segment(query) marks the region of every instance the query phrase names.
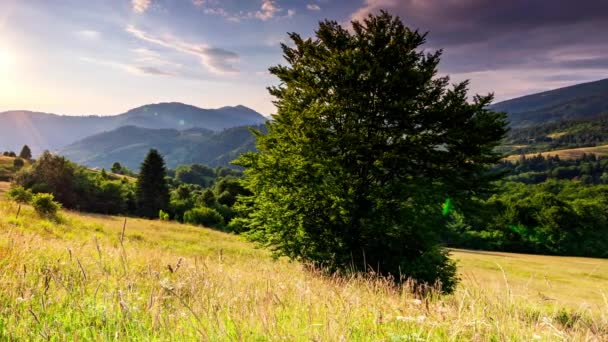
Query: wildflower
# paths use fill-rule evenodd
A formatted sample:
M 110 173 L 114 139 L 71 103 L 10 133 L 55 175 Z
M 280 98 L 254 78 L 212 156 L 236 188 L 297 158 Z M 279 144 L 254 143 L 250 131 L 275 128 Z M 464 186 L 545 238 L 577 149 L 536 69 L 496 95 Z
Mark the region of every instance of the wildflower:
M 412 304 L 417 305 L 421 305 L 422 303 L 423 302 L 419 299 L 414 299 L 409 302 Z

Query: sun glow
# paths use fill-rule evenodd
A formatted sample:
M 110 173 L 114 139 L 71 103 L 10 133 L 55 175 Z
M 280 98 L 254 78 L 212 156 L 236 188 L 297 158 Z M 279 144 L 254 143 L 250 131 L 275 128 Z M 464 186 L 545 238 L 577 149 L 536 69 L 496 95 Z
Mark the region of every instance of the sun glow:
M 15 60 L 14 56 L 11 51 L 10 51 L 4 47 L 0 46 L 0 71 L 6 72 L 9 71 L 14 64 Z

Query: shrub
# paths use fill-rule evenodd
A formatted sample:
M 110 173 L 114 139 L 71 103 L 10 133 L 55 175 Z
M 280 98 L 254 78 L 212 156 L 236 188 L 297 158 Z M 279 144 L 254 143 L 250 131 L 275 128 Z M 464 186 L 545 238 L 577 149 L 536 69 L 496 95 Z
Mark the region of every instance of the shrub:
M 13 166 L 16 168 L 22 168 L 25 164 L 24 160 L 20 158 L 15 158 L 13 162 Z
M 219 212 L 214 209 L 205 207 L 200 207 L 185 211 L 183 219 L 185 223 L 189 223 L 191 224 L 217 228 L 222 226 L 224 224 L 224 220 L 222 216 Z
M 224 191 L 218 196 L 217 201 L 219 203 L 226 206 L 231 207 L 233 206 L 236 200 L 235 196 L 229 192 L 228 191 Z
M 50 217 L 54 217 L 57 213 L 57 212 L 62 206 L 54 200 L 54 195 L 47 193 L 40 193 L 35 195 L 34 195 L 31 201 L 32 205 L 36 211 L 40 216 Z
M 169 221 L 170 219 L 170 218 L 169 214 L 165 212 L 161 209 L 159 212 L 159 219 L 162 221 Z
M 32 197 L 33 196 L 31 191 L 22 187 L 23 186 L 12 186 L 8 193 L 8 197 L 14 201 L 20 203 L 28 203 L 31 201 Z

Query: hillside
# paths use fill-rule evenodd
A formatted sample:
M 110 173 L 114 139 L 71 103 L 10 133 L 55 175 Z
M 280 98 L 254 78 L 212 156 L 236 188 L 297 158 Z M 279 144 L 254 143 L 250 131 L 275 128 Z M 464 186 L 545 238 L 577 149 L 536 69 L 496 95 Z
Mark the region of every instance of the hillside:
M 172 129 L 150 129 L 131 126 L 126 126 L 115 130 L 98 134 L 84 139 L 68 146 L 59 152 L 74 162 L 91 167 L 110 168 L 113 163 L 117 161 L 133 170 L 138 170 L 140 164 L 151 147 L 157 149 L 164 157 L 168 167 L 173 168 L 181 164 L 201 163 L 213 166 L 229 166 L 229 162 L 241 153 L 252 150 L 254 146 L 254 138 L 248 127 L 236 127 L 217 132 L 201 129 L 176 130 Z M 264 127 L 256 127 L 260 130 Z
M 158 103 L 139 107 L 122 114 L 111 116 L 64 116 L 52 114 L 23 111 L 12 111 L 0 113 L 0 150 L 17 150 L 26 144 L 32 148 L 35 154 L 41 153 L 44 149 L 57 150 L 77 141 L 92 135 L 130 125 L 153 129 L 178 129 L 182 130 L 196 128 L 218 131 L 231 127 L 262 124 L 267 118 L 245 106 L 225 107 L 217 109 L 204 109 L 180 103 Z
M 20 169 L 15 167 L 13 163 L 14 163 L 15 158 L 12 157 L 0 156 L 0 182 L 4 182 L 9 181 L 12 177 L 12 176 Z M 29 162 L 24 160 L 24 164 L 28 166 Z
M 16 219 L 17 205 L 0 199 L 0 252 L 2 256 L 0 338 L 9 340 L 64 339 L 91 340 L 309 340 L 326 341 L 349 340 L 455 340 L 479 341 L 498 340 L 605 340 L 608 336 L 607 304 L 602 296 L 608 286 L 608 261 L 594 259 L 535 256 L 516 254 L 454 251 L 453 256 L 460 260 L 461 285 L 454 295 L 418 299 L 406 289 L 402 291 L 381 280 L 357 277 L 326 277 L 298 263 L 272 259 L 267 252 L 256 248 L 239 237 L 193 226 L 129 218 L 123 231 L 124 218 L 63 212 L 58 222 L 41 219 L 26 205 Z
M 521 97 L 498 103 L 491 106 L 494 110 L 507 112 L 512 127 L 521 127 L 532 126 L 537 124 L 565 120 L 577 120 L 589 118 L 604 113 L 608 113 L 608 79 L 603 79 L 598 81 L 580 84 Z
M 608 115 L 604 114 L 585 119 L 550 122 L 526 127 L 514 128 L 510 130 L 506 139 L 500 148 L 501 152 L 512 154 L 533 153 L 584 147 L 590 147 L 604 145 L 608 144 Z
M 558 156 L 562 159 L 579 159 L 585 154 L 593 154 L 599 157 L 604 157 L 608 156 L 608 145 L 600 145 L 602 146 L 584 147 L 580 148 L 564 149 L 552 150 L 541 152 L 536 152 L 524 154 L 513 154 L 505 158 L 505 160 L 513 161 L 517 161 L 523 155 L 527 158 L 531 158 L 538 155 L 541 155 L 545 157 L 552 156 Z

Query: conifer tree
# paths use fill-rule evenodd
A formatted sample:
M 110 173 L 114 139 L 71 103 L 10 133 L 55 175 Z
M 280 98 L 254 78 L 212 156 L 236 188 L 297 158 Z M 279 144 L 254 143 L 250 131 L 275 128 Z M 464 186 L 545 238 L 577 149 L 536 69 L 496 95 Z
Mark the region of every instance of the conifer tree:
M 20 158 L 27 160 L 31 160 L 32 156 L 31 149 L 26 145 L 24 145 L 19 155 Z
M 139 215 L 149 218 L 156 218 L 160 210 L 168 211 L 169 198 L 169 192 L 167 183 L 165 178 L 167 173 L 164 160 L 157 150 L 151 149 L 141 165 L 140 172 L 138 178 L 136 197 L 137 197 L 137 207 Z

